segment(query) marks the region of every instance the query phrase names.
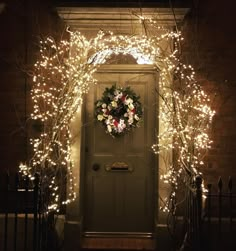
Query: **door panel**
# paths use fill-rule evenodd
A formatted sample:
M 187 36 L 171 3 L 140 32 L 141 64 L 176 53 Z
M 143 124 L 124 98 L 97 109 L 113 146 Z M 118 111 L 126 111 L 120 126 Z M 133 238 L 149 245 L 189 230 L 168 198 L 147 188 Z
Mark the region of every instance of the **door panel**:
M 156 110 L 156 98 L 155 91 L 156 75 L 152 73 L 129 73 L 120 71 L 115 73 L 110 72 L 106 73 L 97 73 L 98 84 L 92 87 L 86 97 L 85 104 L 85 191 L 84 232 L 152 232 L 154 221 L 154 175 L 155 162 L 151 147 L 154 141 Z M 121 86 L 131 86 L 137 95 L 140 95 L 143 108 L 143 120 L 139 128 L 137 128 L 121 137 L 113 138 L 107 134 L 101 124 L 94 119 L 94 102 L 101 97 L 106 87 L 110 87 L 114 84 Z

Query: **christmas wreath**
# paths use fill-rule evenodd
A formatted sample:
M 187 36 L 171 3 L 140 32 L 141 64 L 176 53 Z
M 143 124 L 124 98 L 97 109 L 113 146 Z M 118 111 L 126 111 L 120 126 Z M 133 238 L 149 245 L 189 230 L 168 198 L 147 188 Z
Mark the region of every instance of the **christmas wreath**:
M 116 137 L 124 134 L 133 128 L 138 127 L 143 113 L 142 108 L 140 101 L 139 102 L 140 97 L 135 94 L 133 90 L 129 87 L 122 88 L 120 87 L 117 88 L 114 84 L 111 88 L 106 88 L 103 94 L 101 99 L 95 102 L 95 117 L 105 128 L 106 132 L 110 134 L 111 136 Z

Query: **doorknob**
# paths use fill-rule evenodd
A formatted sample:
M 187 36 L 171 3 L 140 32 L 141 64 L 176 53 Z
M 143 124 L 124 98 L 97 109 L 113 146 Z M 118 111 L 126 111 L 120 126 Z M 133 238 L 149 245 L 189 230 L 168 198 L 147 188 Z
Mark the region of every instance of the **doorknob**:
M 100 168 L 100 164 L 96 163 L 94 163 L 92 167 L 92 168 L 94 171 L 98 171 Z

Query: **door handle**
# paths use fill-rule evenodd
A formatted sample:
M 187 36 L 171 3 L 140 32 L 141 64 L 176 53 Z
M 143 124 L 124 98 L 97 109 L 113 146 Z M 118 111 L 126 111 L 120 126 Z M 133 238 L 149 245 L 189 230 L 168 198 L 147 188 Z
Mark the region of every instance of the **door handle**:
M 94 171 L 98 171 L 100 168 L 100 164 L 96 163 L 94 163 L 92 167 L 92 168 Z

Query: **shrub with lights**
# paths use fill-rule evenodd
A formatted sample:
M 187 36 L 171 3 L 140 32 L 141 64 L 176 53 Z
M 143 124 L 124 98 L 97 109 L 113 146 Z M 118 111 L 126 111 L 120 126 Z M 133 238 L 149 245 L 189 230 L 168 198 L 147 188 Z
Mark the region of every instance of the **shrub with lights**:
M 49 195 L 47 211 L 58 211 L 61 205 L 69 203 L 76 199 L 75 186 L 75 179 L 73 175 L 73 160 L 71 156 L 72 135 L 70 129 L 70 125 L 82 103 L 84 94 L 88 92 L 90 86 L 96 84 L 94 74 L 101 64 L 105 63 L 113 54 L 130 54 L 140 63 L 150 63 L 160 74 L 159 81 L 155 84 L 159 97 L 159 118 L 160 126 L 157 141 L 152 144 L 153 151 L 163 159 L 165 173 L 161 177 L 165 183 L 171 184 L 170 195 L 161 206 L 163 210 L 170 210 L 170 202 L 174 197 L 179 183 L 184 183 L 199 174 L 199 168 L 203 163 L 204 157 L 211 144 L 209 133 L 211 123 L 214 112 L 210 107 L 211 101 L 194 78 L 194 72 L 191 66 L 185 65 L 180 62 L 178 49 L 182 39 L 180 33 L 167 30 L 156 26 L 155 22 L 140 16 L 140 21 L 145 22 L 145 28 L 150 27 L 152 36 L 144 35 L 116 35 L 111 32 L 99 31 L 97 36 L 89 40 L 79 32 L 70 32 L 70 41 L 63 40 L 57 43 L 51 38 L 40 41 L 40 56 L 34 66 L 33 87 L 31 92 L 33 105 L 33 111 L 30 118 L 40 125 L 39 135 L 30 139 L 33 154 L 31 159 L 26 163 L 20 165 L 20 172 L 33 180 L 35 173 L 39 173 L 42 193 L 46 190 Z M 63 201 L 61 188 L 66 182 L 67 196 Z

